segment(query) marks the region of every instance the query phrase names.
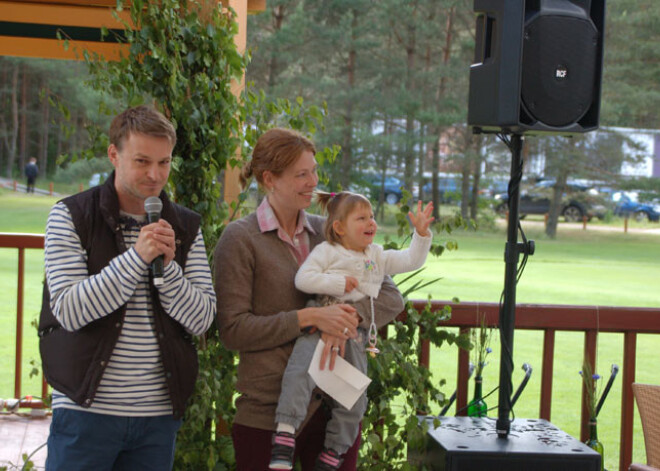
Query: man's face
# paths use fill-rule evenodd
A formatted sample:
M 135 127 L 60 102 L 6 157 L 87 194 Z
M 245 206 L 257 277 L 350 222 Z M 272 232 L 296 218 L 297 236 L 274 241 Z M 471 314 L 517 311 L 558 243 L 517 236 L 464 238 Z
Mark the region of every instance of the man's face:
M 151 196 L 158 196 L 165 185 L 169 176 L 173 147 L 168 138 L 164 137 L 156 137 L 132 132 L 124 141 L 121 150 L 111 143 L 108 149 L 108 155 L 115 169 L 115 187 L 119 197 L 120 209 L 132 214 L 144 214 L 144 200 Z

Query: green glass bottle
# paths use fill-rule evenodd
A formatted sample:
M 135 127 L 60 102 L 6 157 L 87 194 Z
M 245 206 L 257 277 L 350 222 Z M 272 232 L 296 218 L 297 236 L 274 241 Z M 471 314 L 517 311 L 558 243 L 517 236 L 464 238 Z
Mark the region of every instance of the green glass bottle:
M 585 444 L 601 455 L 601 463 L 600 470 L 604 471 L 604 448 L 602 442 L 598 441 L 597 430 L 597 423 L 596 419 L 591 419 L 589 422 L 590 434 L 589 438 Z
M 474 395 L 472 401 L 468 404 L 468 408 L 467 412 L 469 417 L 487 417 L 487 405 L 482 397 L 482 379 L 479 375 L 479 377 L 475 377 L 475 386 Z

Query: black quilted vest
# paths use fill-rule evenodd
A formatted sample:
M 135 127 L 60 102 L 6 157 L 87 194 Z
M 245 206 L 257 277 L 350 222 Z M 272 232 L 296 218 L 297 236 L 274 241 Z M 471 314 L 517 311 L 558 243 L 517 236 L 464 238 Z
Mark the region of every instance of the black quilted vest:
M 126 311 L 125 305 L 110 314 L 87 325 L 75 332 L 65 331 L 51 312 L 48 287 L 44 282 L 43 299 L 39 325 L 40 349 L 44 374 L 49 384 L 83 407 L 91 406 L 104 370 L 119 336 Z M 119 224 L 119 205 L 114 183 L 114 171 L 104 184 L 62 200 L 69 210 L 82 245 L 88 256 L 88 275 L 98 274 L 115 257 L 126 250 Z M 191 335 L 178 323 L 165 313 L 159 301 L 158 291 L 150 280 L 155 328 L 175 418 L 181 418 L 187 402 L 193 391 L 198 369 L 196 348 Z M 200 216 L 192 211 L 170 202 L 163 191 L 160 196 L 163 203 L 161 217 L 170 223 L 175 231 L 177 244 L 175 260 L 181 267 L 185 266 L 187 255 L 194 241 L 200 225 Z

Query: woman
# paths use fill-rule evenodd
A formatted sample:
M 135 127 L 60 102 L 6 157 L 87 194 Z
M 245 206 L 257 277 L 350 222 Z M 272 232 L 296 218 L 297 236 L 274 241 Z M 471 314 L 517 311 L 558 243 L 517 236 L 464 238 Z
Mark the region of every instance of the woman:
M 314 144 L 299 133 L 284 129 L 271 129 L 260 137 L 254 150 L 252 159 L 242 170 L 241 181 L 244 187 L 252 175 L 267 194 L 255 213 L 229 224 L 225 229 L 214 253 L 215 283 L 218 300 L 218 323 L 222 340 L 228 348 L 239 352 L 237 410 L 232 431 L 238 471 L 267 471 L 270 458 L 272 434 L 275 429 L 275 411 L 281 387 L 283 373 L 297 337 L 312 329 L 321 331 L 325 346 L 321 362 L 332 368 L 338 351 L 342 351 L 346 339 L 355 337 L 358 324 L 367 330 L 370 322 L 370 307 L 367 299 L 352 305 L 340 304 L 323 307 L 305 307 L 310 296 L 297 290 L 294 284 L 296 272 L 311 250 L 324 240 L 323 231 L 324 218 L 308 214 L 304 210 L 310 206 L 318 180 Z M 323 448 L 328 411 L 323 406 L 324 396 L 318 391 L 311 400 L 307 416 L 296 439 L 296 455 L 300 460 L 304 471 L 311 470 Z M 376 321 L 379 327 L 388 323 L 403 309 L 403 299 L 390 278 L 386 280 L 375 303 Z M 343 458 L 342 471 L 356 470 L 359 437 Z

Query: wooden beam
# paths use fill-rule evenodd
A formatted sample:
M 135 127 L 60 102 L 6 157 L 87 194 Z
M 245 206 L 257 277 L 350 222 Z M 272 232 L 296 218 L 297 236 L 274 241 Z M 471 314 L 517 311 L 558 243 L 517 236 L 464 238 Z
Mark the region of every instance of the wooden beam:
M 13 23 L 34 24 L 44 24 L 62 26 L 76 26 L 97 28 L 104 27 L 111 29 L 116 28 L 123 29 L 123 24 L 113 16 L 113 8 L 106 6 L 93 6 L 88 3 L 64 5 L 45 2 L 36 3 L 0 0 L 0 21 Z M 120 19 L 130 24 L 130 13 L 125 10 L 117 13 Z
M 257 13 L 265 11 L 266 7 L 266 0 L 248 0 L 248 6 L 247 4 L 248 13 L 252 14 L 253 13 Z
M 73 5 L 96 6 L 101 6 L 114 8 L 116 5 L 116 0 L 23 0 L 22 3 L 44 4 L 57 5 Z M 130 5 L 130 1 L 124 1 L 125 5 Z
M 107 60 L 111 61 L 120 59 L 122 54 L 128 54 L 128 47 L 110 43 L 71 42 L 68 50 L 65 50 L 62 41 L 0 36 L 0 55 L 10 56 L 42 58 L 70 60 L 83 60 L 83 49 L 95 52 Z
M 0 55 L 60 59 L 83 60 L 83 49 L 97 53 L 108 60 L 118 60 L 121 54 L 128 54 L 128 46 L 116 42 L 112 33 L 101 42 L 100 28 L 104 27 L 120 35 L 124 28 L 122 21 L 132 24 L 128 11 L 118 12 L 119 20 L 113 15 L 113 9 L 108 6 L 86 3 L 58 2 L 41 0 L 41 2 L 21 2 L 0 0 Z M 63 40 L 58 39 L 58 33 L 64 38 L 68 39 L 68 48 L 65 49 Z

